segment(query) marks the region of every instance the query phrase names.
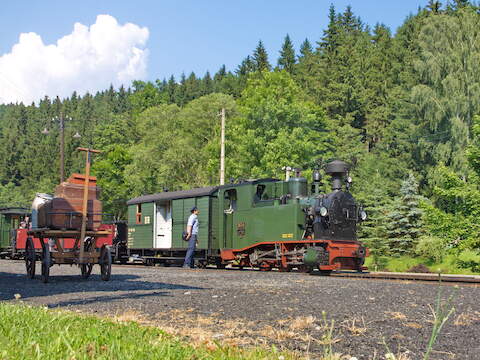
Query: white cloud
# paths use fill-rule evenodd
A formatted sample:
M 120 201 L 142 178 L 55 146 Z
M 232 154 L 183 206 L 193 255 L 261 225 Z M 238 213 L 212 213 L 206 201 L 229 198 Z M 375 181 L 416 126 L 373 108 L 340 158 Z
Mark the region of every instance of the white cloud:
M 128 85 L 133 80 L 146 78 L 148 51 L 145 46 L 149 36 L 148 28 L 129 23 L 120 25 L 115 18 L 109 15 L 98 15 L 95 23 L 89 27 L 76 22 L 72 33 L 61 38 L 55 44 L 45 45 L 37 33 L 22 33 L 19 38 L 19 42 L 12 47 L 11 52 L 0 56 L 0 103 L 18 102 L 22 101 L 27 104 L 33 101 L 38 101 L 46 95 L 53 97 L 58 96 L 63 97 L 70 96 L 74 90 L 81 94 L 108 88 L 112 83 L 116 88 L 123 84 Z

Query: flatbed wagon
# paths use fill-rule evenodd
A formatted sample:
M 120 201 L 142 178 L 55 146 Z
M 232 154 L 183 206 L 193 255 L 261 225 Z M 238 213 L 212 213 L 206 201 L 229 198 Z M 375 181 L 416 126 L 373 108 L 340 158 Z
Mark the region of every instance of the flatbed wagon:
M 81 220 L 81 226 L 72 228 L 72 224 L 77 224 L 69 220 L 70 228 L 54 228 L 63 223 L 57 219 L 71 219 L 78 214 L 74 212 L 67 213 L 61 212 L 46 212 L 44 216 L 50 216 L 52 227 L 35 228 L 28 231 L 25 249 L 25 260 L 27 275 L 33 279 L 35 275 L 37 255 L 35 248 L 34 237 L 40 242 L 41 250 L 40 258 L 41 266 L 41 276 L 44 283 L 49 282 L 50 267 L 56 264 L 62 264 L 79 265 L 82 277 L 88 278 L 95 264 L 100 264 L 102 281 L 109 281 L 111 274 L 111 257 L 110 248 L 104 244 L 99 248 L 97 240 L 110 234 L 108 230 L 101 230 L 93 225 L 94 219 L 102 214 L 87 211 L 90 191 L 89 187 L 91 159 L 91 153 L 98 153 L 99 151 L 87 148 L 77 148 L 86 153 L 86 167 L 84 180 Z M 65 239 L 74 239 L 73 247 L 65 248 Z M 91 222 L 91 226 L 87 230 L 87 222 Z
M 27 275 L 33 279 L 36 271 L 36 267 L 37 253 L 35 249 L 39 245 L 34 243 L 34 239 L 40 242 L 41 252 L 39 255 L 41 266 L 41 278 L 44 283 L 49 282 L 50 266 L 64 264 L 79 265 L 81 272 L 81 276 L 85 279 L 89 277 L 95 264 L 100 265 L 102 281 L 109 281 L 111 274 L 111 266 L 112 262 L 110 248 L 105 244 L 97 246 L 97 239 L 110 235 L 110 230 L 86 231 L 83 242 L 79 241 L 82 237 L 81 231 L 73 230 L 54 230 L 46 228 L 42 229 L 29 230 L 26 243 L 25 256 L 25 260 Z M 64 248 L 64 239 L 75 239 L 74 247 L 68 249 Z

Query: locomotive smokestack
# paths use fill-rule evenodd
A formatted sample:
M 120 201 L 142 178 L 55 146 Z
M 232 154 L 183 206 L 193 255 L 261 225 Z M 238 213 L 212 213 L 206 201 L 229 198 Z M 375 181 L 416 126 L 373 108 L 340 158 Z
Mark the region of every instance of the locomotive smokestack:
M 326 174 L 332 176 L 332 190 L 334 191 L 342 189 L 342 183 L 343 178 L 347 175 L 349 167 L 347 163 L 338 160 L 334 160 L 326 165 L 326 169 L 325 170 Z

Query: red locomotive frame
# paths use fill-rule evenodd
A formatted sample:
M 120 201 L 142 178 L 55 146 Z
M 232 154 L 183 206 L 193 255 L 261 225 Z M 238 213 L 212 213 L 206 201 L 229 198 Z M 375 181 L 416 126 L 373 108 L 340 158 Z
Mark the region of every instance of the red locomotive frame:
M 267 258 L 261 261 L 260 268 L 264 270 L 270 270 L 273 268 L 279 268 L 280 270 L 287 271 L 296 266 L 292 261 L 292 256 L 295 256 L 297 248 L 305 248 L 317 246 L 322 246 L 328 253 L 328 265 L 324 264 L 318 266 L 318 270 L 327 272 L 337 270 L 353 270 L 360 271 L 368 269 L 357 262 L 357 259 L 368 256 L 368 250 L 357 241 L 347 240 L 303 240 L 301 241 L 270 241 L 257 243 L 250 246 L 238 249 L 223 249 L 220 254 L 222 262 L 226 263 L 237 260 L 238 266 L 252 266 L 249 256 L 257 249 L 263 248 L 271 251 L 279 249 L 275 254 L 274 258 Z M 301 267 L 303 265 L 297 264 Z

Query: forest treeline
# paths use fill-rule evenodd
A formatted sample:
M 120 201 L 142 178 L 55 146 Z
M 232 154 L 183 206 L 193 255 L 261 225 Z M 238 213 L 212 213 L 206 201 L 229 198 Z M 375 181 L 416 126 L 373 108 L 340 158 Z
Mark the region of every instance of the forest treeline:
M 286 34 L 280 54 L 268 54 L 262 42 L 232 71 L 222 66 L 216 73 L 199 76 L 193 73 L 153 82 L 134 81 L 130 88 L 110 89 L 95 94 L 73 95 L 65 99 L 44 98 L 37 104 L 0 104 L 0 203 L 5 206 L 16 204 L 28 206 L 36 192 L 51 192 L 58 182 L 59 156 L 58 117 L 62 112 L 66 118 L 66 174 L 83 170 L 83 158 L 75 150 L 77 146 L 92 146 L 103 151 L 95 160 L 94 171 L 102 187 L 105 210 L 121 218 L 125 213 L 125 201 L 140 194 L 217 184 L 219 177 L 220 127 L 219 110 L 226 108 L 226 179 L 282 177 L 282 166 L 288 165 L 303 169 L 306 177 L 310 176 L 312 169 L 336 157 L 352 164 L 353 191 L 370 216 L 361 229 L 361 238 L 370 248 L 372 265 L 382 268 L 395 258 L 406 264 L 425 263 L 454 271 L 459 268 L 480 272 L 480 148 L 480 8 L 465 0 L 452 1 L 446 4 L 430 0 L 426 6 L 407 18 L 395 33 L 380 23 L 371 27 L 355 15 L 351 7 L 339 11 L 331 6 L 328 25 L 320 39 L 306 39 L 297 48 Z M 78 131 L 82 137 L 78 140 L 71 135 Z M 50 134 L 41 134 L 46 127 Z

